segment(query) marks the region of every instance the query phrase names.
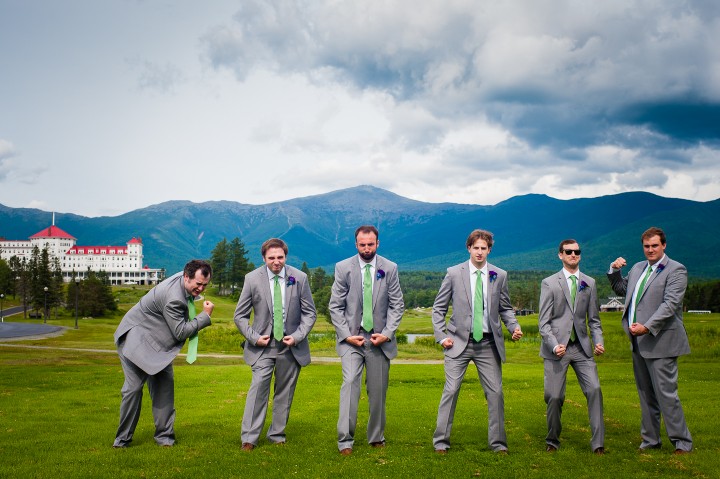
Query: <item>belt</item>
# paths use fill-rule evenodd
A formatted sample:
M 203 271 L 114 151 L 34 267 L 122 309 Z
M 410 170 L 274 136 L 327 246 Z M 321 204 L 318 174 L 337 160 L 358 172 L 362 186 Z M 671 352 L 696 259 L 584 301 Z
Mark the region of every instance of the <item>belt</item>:
M 493 333 L 483 333 L 482 340 L 493 340 L 494 338 Z M 480 341 L 477 341 L 471 335 L 469 340 L 476 343 Z

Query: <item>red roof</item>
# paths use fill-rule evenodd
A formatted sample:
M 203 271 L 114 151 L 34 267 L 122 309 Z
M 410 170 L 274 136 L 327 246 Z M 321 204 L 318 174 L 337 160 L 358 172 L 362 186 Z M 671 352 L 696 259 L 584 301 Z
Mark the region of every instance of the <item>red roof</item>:
M 128 243 L 129 244 L 142 244 L 142 242 L 141 238 L 137 238 L 133 237 Z
M 75 238 L 56 226 L 52 225 L 30 237 L 30 239 L 39 238 L 53 238 L 70 239 L 75 240 Z

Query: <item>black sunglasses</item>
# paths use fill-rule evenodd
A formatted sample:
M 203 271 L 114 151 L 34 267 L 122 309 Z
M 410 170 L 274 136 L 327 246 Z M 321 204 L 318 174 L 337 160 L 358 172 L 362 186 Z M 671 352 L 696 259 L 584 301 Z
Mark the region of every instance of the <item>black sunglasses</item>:
M 565 249 L 563 250 L 566 255 L 570 255 L 574 253 L 576 256 L 580 256 L 581 254 L 581 250 L 579 249 Z

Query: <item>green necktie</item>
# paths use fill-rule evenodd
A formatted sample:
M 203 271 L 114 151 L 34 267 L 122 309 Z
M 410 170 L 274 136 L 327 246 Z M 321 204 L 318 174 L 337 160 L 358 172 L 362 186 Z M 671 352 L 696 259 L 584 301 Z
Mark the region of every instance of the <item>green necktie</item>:
M 365 268 L 363 284 L 363 303 L 362 326 L 365 331 L 370 332 L 373 328 L 372 292 L 371 264 L 366 264 Z
M 476 275 L 477 275 L 474 299 L 473 326 L 473 339 L 476 341 L 480 341 L 483 336 L 484 303 L 483 294 L 482 270 L 476 270 Z
M 647 281 L 652 271 L 652 268 L 649 264 L 647 271 L 640 284 L 636 295 L 634 304 L 633 309 L 633 315 L 632 320 L 630 324 L 636 323 L 636 315 L 637 305 L 642 295 Z
M 274 278 L 273 313 L 273 335 L 276 341 L 282 341 L 284 336 L 283 325 L 283 311 L 281 287 L 279 281 L 279 276 L 275 274 Z
M 577 291 L 577 278 L 575 275 L 571 275 L 570 278 L 572 283 L 571 286 L 571 298 L 573 312 L 575 309 L 575 302 Z M 574 320 L 571 329 L 570 340 L 575 342 L 576 336 L 574 325 Z
M 188 344 L 188 351 L 186 356 L 186 360 L 189 364 L 193 364 L 197 358 L 198 343 L 199 343 L 198 333 L 197 332 L 191 336 L 190 336 Z M 196 315 L 196 310 L 194 302 L 194 298 L 191 296 L 188 300 L 188 309 L 189 317 L 188 321 L 195 319 Z

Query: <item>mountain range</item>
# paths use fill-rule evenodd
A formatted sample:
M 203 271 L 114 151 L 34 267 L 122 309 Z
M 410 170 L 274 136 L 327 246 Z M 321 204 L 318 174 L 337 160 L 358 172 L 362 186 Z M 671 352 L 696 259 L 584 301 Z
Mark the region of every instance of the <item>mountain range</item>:
M 269 237 L 280 237 L 289 244 L 288 262 L 299 267 L 305 261 L 311 269 L 320 266 L 331 272 L 334 263 L 355 253 L 353 233 L 360 224 L 375 224 L 380 231 L 379 253 L 398 263 L 401 269 L 439 271 L 468 258 L 464 240 L 472 229 L 480 228 L 492 231 L 496 240 L 489 260 L 503 269 L 554 271 L 561 267 L 556 254 L 559 241 L 570 237 L 579 240 L 583 251 L 582 270 L 595 275 L 602 274 L 616 257 L 623 256 L 631 263 L 643 259 L 639 235 L 650 226 L 663 227 L 668 237 L 667 255 L 685 264 L 693 277 L 720 278 L 720 256 L 716 254 L 720 245 L 720 199 L 707 202 L 670 198 L 642 192 L 624 193 L 600 197 L 563 200 L 535 194 L 516 196 L 492 206 L 415 201 L 376 187 L 365 185 L 333 192 L 262 205 L 251 205 L 228 201 L 193 202 L 189 201 L 170 201 L 111 217 L 85 217 L 68 213 L 56 213 L 55 224 L 78 239 L 78 245 L 123 245 L 133 237 L 140 237 L 144 245 L 145 263 L 152 267 L 166 268 L 169 274 L 180 270 L 189 258 L 208 258 L 218 241 L 238 237 L 245 243 L 254 264 L 261 265 L 260 244 Z M 51 224 L 52 214 L 36 209 L 6 207 L 0 204 L 0 237 L 13 240 L 24 240 Z

